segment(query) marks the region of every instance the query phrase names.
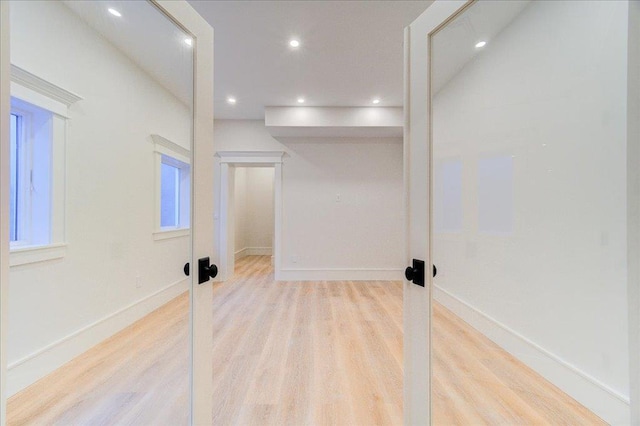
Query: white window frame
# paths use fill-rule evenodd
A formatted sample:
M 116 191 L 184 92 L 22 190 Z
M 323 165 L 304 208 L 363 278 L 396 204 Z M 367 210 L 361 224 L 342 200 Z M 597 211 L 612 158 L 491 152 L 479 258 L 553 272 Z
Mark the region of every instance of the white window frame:
M 16 219 L 17 223 L 16 232 L 18 239 L 10 241 L 10 248 L 12 249 L 23 247 L 28 245 L 29 240 L 31 216 L 30 198 L 30 189 L 28 183 L 30 179 L 30 172 L 32 165 L 30 152 L 32 144 L 26 133 L 26 129 L 31 127 L 31 116 L 30 112 L 12 105 L 10 114 L 18 116 L 18 126 L 17 133 L 18 141 L 16 149 L 20 166 L 19 176 L 17 178 L 17 191 L 18 195 Z
M 11 65 L 11 98 L 38 108 L 50 114 L 50 162 L 48 174 L 49 179 L 48 210 L 49 221 L 47 235 L 36 241 L 32 233 L 32 212 L 30 188 L 26 191 L 26 206 L 22 206 L 22 233 L 24 237 L 17 241 L 10 244 L 10 266 L 14 267 L 39 262 L 63 258 L 66 254 L 65 227 L 65 161 L 67 120 L 70 119 L 70 106 L 83 98 L 51 83 L 15 65 Z M 19 113 L 23 118 L 23 128 L 27 161 L 33 162 L 33 134 L 29 126 L 34 117 L 27 107 L 17 107 L 12 104 L 11 111 Z M 23 182 L 32 185 L 32 162 L 21 177 Z
M 189 236 L 190 232 L 190 222 L 191 168 L 190 151 L 187 149 L 159 135 L 152 134 L 151 137 L 154 144 L 155 166 L 155 229 L 153 233 L 154 240 L 163 240 L 172 238 L 185 237 Z M 178 209 L 178 226 L 167 226 L 163 227 L 161 224 L 161 194 L 162 172 L 162 164 L 166 164 L 180 169 Z

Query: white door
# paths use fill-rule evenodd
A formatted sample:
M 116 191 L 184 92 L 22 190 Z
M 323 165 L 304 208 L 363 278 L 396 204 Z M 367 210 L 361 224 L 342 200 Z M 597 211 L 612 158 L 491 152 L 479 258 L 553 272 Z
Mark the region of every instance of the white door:
M 638 2 L 488 2 L 436 1 L 406 30 L 405 41 L 405 156 L 407 192 L 408 277 L 404 291 L 405 378 L 404 424 L 426 424 L 438 419 L 431 397 L 435 382 L 448 380 L 432 367 L 432 308 L 437 303 L 455 314 L 599 417 L 612 424 L 638 424 L 638 401 L 638 310 L 639 206 L 638 178 L 640 73 L 637 35 L 640 24 Z M 470 410 L 494 416 L 489 395 L 486 407 L 479 402 Z M 445 399 L 452 397 L 440 388 L 438 394 Z M 433 263 L 439 268 L 433 279 Z
M 432 284 L 430 242 L 431 210 L 430 177 L 431 169 L 430 164 L 429 91 L 428 82 L 429 34 L 440 26 L 464 5 L 466 1 L 436 1 L 405 30 L 405 119 L 404 140 L 405 198 L 407 243 L 407 265 L 413 269 L 413 259 L 424 262 L 421 270 L 416 271 L 417 278 L 423 277 L 422 286 L 405 279 L 403 295 L 404 359 L 404 423 L 408 425 L 424 425 L 430 423 L 431 413 L 431 359 L 431 296 Z
M 206 260 L 215 258 L 213 216 L 213 29 L 184 1 L 153 0 L 148 2 L 104 1 L 58 2 L 2 2 L 0 6 L 0 72 L 1 248 L 1 401 L 0 422 L 160 424 L 211 424 L 212 269 Z

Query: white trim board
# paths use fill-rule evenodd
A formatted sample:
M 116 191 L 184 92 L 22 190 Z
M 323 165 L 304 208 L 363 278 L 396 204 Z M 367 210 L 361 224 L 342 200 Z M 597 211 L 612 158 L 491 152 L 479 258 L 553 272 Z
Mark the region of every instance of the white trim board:
M 372 268 L 368 269 L 329 268 L 323 269 L 281 269 L 277 280 L 282 281 L 399 281 L 403 279 L 403 273 L 402 269 L 395 269 L 391 268 L 387 269 L 382 268 L 376 269 Z
M 182 146 L 162 136 L 155 134 L 150 135 L 152 141 L 154 144 L 154 151 L 158 153 L 170 156 L 176 158 L 184 163 L 189 164 L 191 163 L 190 159 L 191 155 L 190 151 Z
M 188 290 L 187 279 L 181 279 L 133 303 L 42 348 L 8 365 L 7 372 L 7 396 L 11 396 L 52 372 L 66 363 L 125 328 L 176 297 Z
M 218 151 L 216 156 L 221 164 L 246 165 L 251 164 L 268 166 L 282 163 L 286 153 L 283 151 Z
M 521 361 L 606 421 L 611 424 L 630 424 L 630 407 L 629 398 L 623 395 L 520 334 L 445 290 L 433 285 L 433 298 L 495 343 Z
M 11 87 L 12 96 L 24 97 L 26 101 L 32 103 L 56 113 L 68 117 L 68 107 L 84 98 L 61 87 L 31 73 L 24 69 L 11 63 L 11 81 L 18 84 Z
M 244 257 L 249 256 L 272 256 L 273 251 L 271 247 L 246 247 L 242 249 L 235 252 L 235 259 L 236 261 Z
M 63 243 L 58 244 L 51 244 L 40 246 L 31 246 L 19 248 L 16 248 L 10 251 L 10 266 L 13 267 L 52 260 L 61 259 L 66 256 L 67 245 Z

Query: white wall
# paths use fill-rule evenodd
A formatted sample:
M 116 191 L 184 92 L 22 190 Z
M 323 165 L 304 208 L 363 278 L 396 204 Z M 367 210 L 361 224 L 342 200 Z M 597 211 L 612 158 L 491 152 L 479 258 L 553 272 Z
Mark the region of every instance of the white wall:
M 191 122 L 189 110 L 128 59 L 81 21 L 60 2 L 11 2 L 11 62 L 84 98 L 71 107 L 66 140 L 66 229 L 67 255 L 61 260 L 11 267 L 10 276 L 8 358 L 9 366 L 8 388 L 10 395 L 186 289 L 182 266 L 189 258 L 189 237 L 154 242 L 154 154 L 150 134 L 158 134 L 189 148 Z
M 249 255 L 272 255 L 274 231 L 274 167 L 239 167 L 235 166 L 234 216 L 235 232 L 235 251 L 236 259 Z
M 611 423 L 628 422 L 627 400 L 629 396 L 626 281 L 626 79 L 627 15 L 625 2 L 585 2 L 533 2 L 435 97 L 433 126 L 436 175 L 435 203 L 450 206 L 440 217 L 436 208 L 433 254 L 438 270 L 436 297 Z M 448 177 L 438 174 L 457 161 L 459 172 L 450 166 Z
M 349 139 L 281 138 L 277 140 L 270 136 L 261 120 L 217 120 L 215 124 L 216 143 L 219 151 L 286 151 L 282 169 L 283 183 L 282 269 L 284 279 L 302 280 L 308 279 L 400 279 L 403 267 L 402 156 L 402 145 L 400 139 Z

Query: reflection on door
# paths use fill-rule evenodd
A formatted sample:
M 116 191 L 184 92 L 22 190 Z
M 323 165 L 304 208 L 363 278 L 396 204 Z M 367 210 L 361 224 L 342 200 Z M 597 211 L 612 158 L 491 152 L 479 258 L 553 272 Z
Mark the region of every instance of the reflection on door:
M 12 154 L 11 163 L 11 259 L 8 325 L 8 424 L 186 424 L 189 418 L 189 302 L 187 290 L 191 280 L 181 270 L 191 257 L 189 228 L 193 53 L 190 38 L 149 2 L 12 1 L 10 5 Z M 165 167 L 173 167 L 171 179 Z
M 433 263 L 439 267 L 434 283 L 433 356 L 433 417 L 436 424 L 465 423 L 629 423 L 629 374 L 627 310 L 626 179 L 626 78 L 628 5 L 624 2 L 589 1 L 555 2 L 475 2 L 432 37 L 433 211 Z M 464 396 L 452 403 L 453 395 Z

